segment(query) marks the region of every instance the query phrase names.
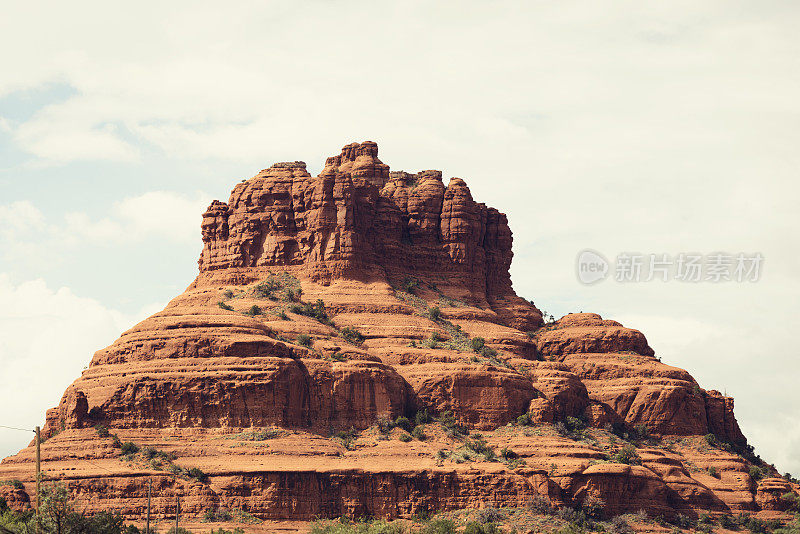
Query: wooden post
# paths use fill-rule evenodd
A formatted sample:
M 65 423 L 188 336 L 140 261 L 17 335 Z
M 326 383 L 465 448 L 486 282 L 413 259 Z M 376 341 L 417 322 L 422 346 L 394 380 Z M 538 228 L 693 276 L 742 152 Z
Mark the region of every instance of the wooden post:
M 40 436 L 40 427 L 36 425 L 35 429 L 36 439 L 35 437 L 36 445 L 36 509 L 37 513 L 39 512 L 40 496 L 41 470 L 41 460 L 40 445 L 41 441 Z
M 176 508 L 175 529 L 175 534 L 178 534 L 179 522 L 179 517 L 180 507 L 179 496 L 177 492 L 176 493 Z
M 36 452 L 35 450 L 36 472 L 36 503 L 35 501 L 37 518 L 37 531 L 41 532 L 41 523 L 39 513 L 40 509 L 41 475 L 41 459 L 40 446 L 41 442 L 40 433 L 40 427 L 36 425 L 35 430 Z
M 147 503 L 146 528 L 145 534 L 150 534 L 150 528 L 151 506 L 151 493 L 152 479 L 148 479 Z

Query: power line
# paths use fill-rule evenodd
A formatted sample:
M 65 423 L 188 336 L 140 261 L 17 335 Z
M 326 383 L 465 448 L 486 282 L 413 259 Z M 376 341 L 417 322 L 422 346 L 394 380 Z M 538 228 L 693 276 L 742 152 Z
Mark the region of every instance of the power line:
M 28 432 L 34 432 L 35 434 L 35 430 L 29 429 L 25 429 L 11 426 L 1 425 L 0 424 L 0 428 L 3 428 L 17 430 Z

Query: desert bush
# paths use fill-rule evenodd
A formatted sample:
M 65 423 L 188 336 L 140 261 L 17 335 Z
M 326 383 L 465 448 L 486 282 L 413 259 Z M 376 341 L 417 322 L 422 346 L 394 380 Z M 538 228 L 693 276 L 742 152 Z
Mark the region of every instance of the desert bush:
M 380 520 L 376 521 L 363 521 L 351 522 L 343 517 L 338 521 L 319 521 L 312 526 L 311 534 L 403 534 L 408 531 L 401 523 L 392 523 Z
M 245 313 L 246 315 L 253 316 L 260 315 L 262 312 L 261 308 L 257 305 L 252 305 Z
M 406 292 L 413 294 L 419 289 L 420 283 L 418 280 L 410 278 L 406 278 L 403 283 L 402 289 Z
M 7 485 L 7 486 L 11 486 L 16 489 L 24 489 L 24 485 L 20 480 L 16 479 L 6 479 L 8 480 L 4 480 L 0 481 L 0 486 Z
M 610 532 L 613 534 L 634 534 L 634 530 L 631 526 L 622 516 L 616 516 L 611 519 L 610 524 Z
M 467 431 L 466 427 L 459 423 L 451 411 L 444 411 L 439 414 L 438 419 L 439 422 L 448 437 L 454 438 L 458 438 L 466 435 Z
M 229 305 L 222 301 L 220 301 L 219 303 L 218 301 L 218 306 L 222 309 L 228 311 L 233 311 L 233 307 Z
M 430 415 L 427 408 L 423 408 L 422 410 L 417 411 L 414 417 L 415 425 L 419 425 L 431 423 L 434 419 Z
M 719 443 L 716 437 L 713 433 L 709 433 L 704 436 L 704 438 L 708 445 L 715 447 L 719 445 Z
M 605 505 L 605 501 L 601 498 L 590 493 L 582 502 L 581 508 L 585 515 L 593 519 L 600 520 L 604 518 Z
M 530 507 L 533 512 L 537 514 L 542 514 L 549 515 L 555 512 L 549 499 L 543 495 L 539 494 L 536 494 L 533 499 L 531 503 Z
M 705 513 L 701 513 L 698 517 L 697 522 L 700 525 L 711 525 L 715 524 L 713 519 L 709 514 Z
M 477 519 L 479 522 L 484 524 L 489 523 L 498 523 L 505 518 L 505 514 L 498 509 L 494 507 L 488 507 L 478 510 L 477 515 Z
M 519 456 L 516 452 L 511 449 L 505 447 L 501 449 L 501 451 L 500 455 L 503 460 L 507 461 L 517 459 Z
M 315 303 L 304 303 L 301 305 L 296 305 L 292 306 L 291 311 L 295 313 L 313 318 L 324 324 L 330 325 L 331 321 L 326 311 L 324 301 L 318 298 Z
M 89 517 L 83 512 L 76 509 L 69 497 L 69 492 L 66 486 L 58 483 L 43 485 L 41 493 L 41 503 L 38 517 L 31 512 L 18 513 L 8 510 L 4 510 L 0 519 L 0 529 L 7 534 L 18 533 L 22 534 L 40 532 L 44 534 L 122 534 L 127 531 L 124 526 L 124 518 L 117 512 L 101 512 Z
M 269 428 L 264 428 L 258 431 L 254 431 L 244 435 L 243 438 L 244 439 L 252 441 L 263 441 L 273 439 L 275 439 L 284 435 L 283 431 L 279 429 Z
M 586 522 L 586 517 L 585 513 L 581 510 L 576 510 L 572 508 L 564 506 L 558 509 L 556 516 L 560 519 L 568 523 L 576 525 L 584 525 Z
M 586 428 L 586 424 L 585 421 L 577 417 L 567 416 L 563 421 L 565 426 L 569 432 L 575 432 L 580 431 Z
M 339 351 L 336 351 L 330 355 L 330 359 L 334 361 L 341 362 L 343 362 L 347 360 L 347 356 L 343 353 Z
M 254 287 L 253 292 L 254 296 L 261 298 L 266 298 L 275 299 L 273 293 L 281 287 L 280 283 L 270 276 L 267 280 L 258 284 Z
M 128 441 L 121 444 L 121 454 L 134 454 L 139 452 L 139 447 L 135 443 Z
M 353 328 L 349 327 L 343 327 L 338 331 L 342 338 L 351 343 L 357 345 L 361 344 L 365 338 L 359 331 Z
M 730 514 L 724 514 L 719 516 L 718 520 L 720 527 L 726 530 L 737 530 L 740 526 Z
M 107 427 L 103 425 L 97 425 L 94 427 L 98 436 L 102 438 L 110 437 L 110 433 Z
M 283 310 L 279 310 L 276 314 L 277 317 L 282 320 L 289 320 L 289 318 L 287 314 Z
M 720 474 L 715 466 L 710 466 L 707 471 L 709 475 L 715 478 L 720 478 Z
M 377 427 L 379 432 L 383 434 L 388 434 L 395 426 L 394 422 L 387 418 L 382 418 L 377 421 Z
M 674 519 L 674 524 L 680 528 L 685 529 L 696 529 L 696 522 L 687 516 L 683 514 L 677 514 Z
M 639 424 L 641 425 L 636 425 L 633 429 L 631 438 L 638 441 L 641 440 L 646 440 L 650 438 L 649 430 L 647 426 L 643 424 Z
M 230 521 L 233 517 L 230 511 L 224 508 L 216 508 L 212 509 L 209 509 L 204 512 L 202 519 L 203 522 L 221 522 Z
M 711 528 L 714 524 L 714 521 L 709 514 L 700 514 L 697 519 L 697 529 L 701 532 L 711 532 Z
M 484 524 L 474 521 L 467 524 L 463 532 L 465 534 L 498 534 L 502 531 L 493 523 L 488 523 Z
M 422 343 L 423 346 L 429 348 L 434 349 L 438 348 L 441 338 L 437 332 L 433 332 L 429 338 Z
M 496 455 L 493 447 L 488 444 L 480 433 L 475 433 L 463 444 L 466 448 L 478 454 L 483 455 L 485 459 L 489 461 L 494 460 Z
M 749 474 L 751 478 L 755 481 L 762 479 L 765 475 L 762 469 L 755 465 L 751 465 L 749 469 Z
M 483 348 L 485 346 L 485 342 L 484 338 L 480 337 L 475 337 L 471 339 L 471 344 L 472 350 L 476 352 L 480 352 Z
M 400 416 L 395 419 L 394 424 L 395 426 L 407 431 L 407 432 L 411 432 L 414 426 L 408 418 L 404 416 Z
M 756 517 L 751 517 L 747 521 L 744 526 L 751 532 L 755 534 L 766 534 L 769 530 L 768 524 L 763 520 Z
M 427 316 L 428 318 L 434 321 L 438 321 L 441 317 L 441 311 L 439 307 L 435 306 L 428 309 Z
M 496 358 L 498 354 L 496 350 L 488 346 L 484 346 L 480 351 L 481 356 L 482 356 L 486 358 Z
M 452 520 L 446 519 L 434 519 L 422 527 L 419 534 L 456 534 L 456 529 L 455 524 Z
M 171 464 L 168 466 L 168 470 L 172 473 L 178 476 L 186 476 L 187 470 L 175 464 Z
M 413 430 L 411 434 L 413 438 L 414 438 L 420 441 L 424 441 L 427 439 L 427 435 L 424 432 L 422 426 L 418 426 L 413 429 Z
M 789 509 L 791 510 L 800 511 L 800 496 L 793 492 L 787 492 L 782 495 L 781 498 L 784 501 L 789 503 Z
M 296 339 L 297 343 L 302 346 L 309 347 L 309 348 L 312 346 L 313 342 L 312 338 L 307 334 L 299 334 Z
M 187 470 L 187 474 L 190 478 L 194 478 L 200 482 L 204 482 L 208 480 L 208 475 L 199 468 L 193 467 Z
M 526 413 L 516 418 L 516 425 L 519 426 L 529 426 L 534 423 L 533 422 L 532 418 L 530 413 Z
M 355 441 L 358 436 L 356 429 L 352 427 L 348 430 L 339 431 L 333 434 L 333 437 L 341 443 L 345 449 L 349 450 L 353 450 L 355 447 Z
M 611 457 L 612 461 L 619 463 L 631 465 L 641 465 L 641 459 L 632 444 L 626 444 Z
M 407 442 L 405 443 L 412 441 L 412 436 L 408 433 L 405 432 L 400 435 L 398 439 L 402 442 Z

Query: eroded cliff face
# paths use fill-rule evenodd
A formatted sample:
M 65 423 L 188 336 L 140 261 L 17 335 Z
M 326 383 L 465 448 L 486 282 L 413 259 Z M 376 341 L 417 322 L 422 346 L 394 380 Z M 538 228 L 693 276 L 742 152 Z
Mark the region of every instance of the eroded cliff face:
M 301 162 L 277 164 L 236 186 L 227 203 L 214 201 L 203 216 L 200 272 L 194 283 L 160 312 L 132 327 L 110 346 L 97 352 L 87 370 L 67 389 L 59 405 L 48 412 L 43 455 L 49 479 L 65 481 L 90 511 L 114 507 L 133 519 L 143 513 L 145 480 L 158 480 L 157 513 L 168 517 L 175 493 L 183 497 L 185 513 L 198 515 L 213 507 L 240 508 L 264 518 L 305 518 L 346 514 L 394 517 L 445 508 L 527 505 L 537 495 L 546 495 L 556 504 L 579 504 L 590 496 L 602 498 L 609 514 L 642 509 L 665 515 L 779 508 L 774 493 L 786 489 L 775 479 L 759 485 L 750 477 L 750 462 L 736 453 L 747 443 L 733 416 L 733 399 L 702 389 L 686 371 L 660 363 L 643 334 L 591 313 L 572 314 L 545 326 L 535 305 L 515 295 L 509 278 L 512 238 L 505 215 L 474 201 L 464 181 L 454 177 L 445 187 L 440 171 L 392 172 L 379 160 L 376 143 L 349 144 L 313 178 Z M 33 491 L 32 447 L 0 464 L 0 479 L 19 478 L 27 487 L 7 496 L 10 505 L 25 508 Z M 480 431 L 491 447 L 513 449 L 521 461 L 486 461 L 468 451 L 469 433 Z M 420 422 L 426 440 L 399 441 L 406 432 L 385 422 L 424 411 L 440 415 L 441 422 Z M 642 465 L 619 464 L 618 453 L 630 441 Z M 123 457 L 113 435 L 149 451 Z M 582 421 L 589 429 L 565 433 L 564 422 Z M 190 478 L 186 470 L 195 467 L 209 475 L 204 481 Z
M 509 270 L 512 257 L 512 235 L 505 215 L 473 200 L 465 181 L 453 177 L 445 187 L 441 171 L 425 171 L 415 174 L 392 172 L 378 158 L 377 144 L 369 142 L 344 146 L 340 155 L 328 158 L 321 174 L 313 179 L 302 162 L 278 163 L 236 186 L 227 204 L 215 200 L 204 214 L 202 228 L 204 246 L 195 287 L 232 282 L 240 284 L 255 281 L 278 266 L 323 285 L 341 277 L 363 281 L 383 280 L 396 283 L 410 276 L 421 280 L 440 279 L 470 302 L 493 308 L 502 319 L 525 331 L 541 325 L 541 313 L 512 292 Z

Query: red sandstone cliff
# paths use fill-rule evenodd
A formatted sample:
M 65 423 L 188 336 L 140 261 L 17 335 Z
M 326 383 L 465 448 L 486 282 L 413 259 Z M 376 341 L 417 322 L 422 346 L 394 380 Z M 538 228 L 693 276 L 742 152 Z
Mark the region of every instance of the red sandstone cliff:
M 558 503 L 578 504 L 591 495 L 603 499 L 609 513 L 643 508 L 658 515 L 778 508 L 776 492 L 786 490 L 776 479 L 758 484 L 752 478 L 744 438 L 733 415 L 733 399 L 700 388 L 688 372 L 659 362 L 642 333 L 594 314 L 572 314 L 546 326 L 535 306 L 514 294 L 509 274 L 513 240 L 505 215 L 473 200 L 465 181 L 453 177 L 445 187 L 440 171 L 392 172 L 379 160 L 376 143 L 349 144 L 313 178 L 301 162 L 276 164 L 235 187 L 227 203 L 214 201 L 203 215 L 200 273 L 190 287 L 160 312 L 127 330 L 114 344 L 96 353 L 89 368 L 67 389 L 59 405 L 48 412 L 43 453 L 47 478 L 65 481 L 91 511 L 113 507 L 134 518 L 143 512 L 146 478 L 157 480 L 156 508 L 166 517 L 175 492 L 183 496 L 187 514 L 200 514 L 212 507 L 240 508 L 262 517 L 307 518 L 348 514 L 392 517 L 447 508 L 526 505 L 538 494 Z M 404 443 L 382 422 L 425 409 L 432 414 L 453 413 L 449 424 L 425 423 L 426 440 Z M 32 492 L 32 447 L 0 464 L 0 479 L 19 478 L 27 487 L 7 499 L 12 506 L 25 507 Z M 464 451 L 469 438 L 456 432 L 480 430 L 491 446 L 515 450 L 521 462 L 491 462 Z M 619 463 L 617 454 L 628 440 L 635 445 L 641 466 Z M 124 457 L 112 438 L 114 434 L 149 450 Z M 590 429 L 565 433 L 563 421 L 584 420 Z M 200 468 L 209 478 L 188 477 L 188 468 Z M 472 343 L 484 339 L 487 349 L 476 352 Z M 330 436 L 352 429 L 343 439 Z

